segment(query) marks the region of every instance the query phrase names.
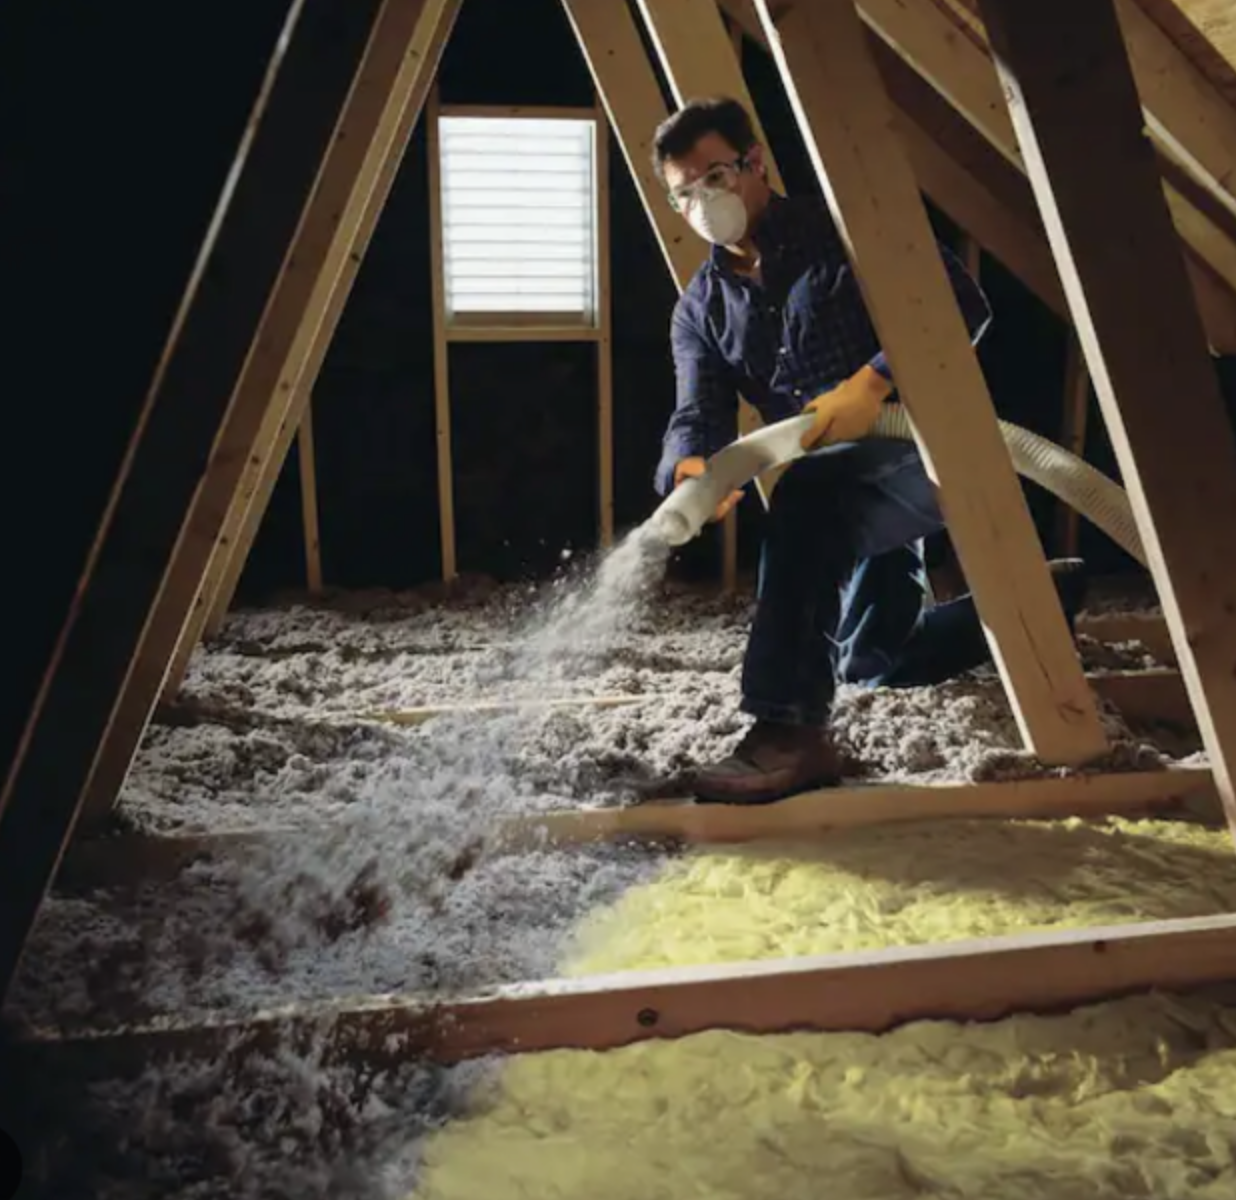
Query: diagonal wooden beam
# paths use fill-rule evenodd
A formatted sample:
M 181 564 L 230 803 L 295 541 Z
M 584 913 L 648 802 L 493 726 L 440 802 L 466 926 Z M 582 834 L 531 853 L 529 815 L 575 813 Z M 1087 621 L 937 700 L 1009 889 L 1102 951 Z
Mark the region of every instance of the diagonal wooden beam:
M 390 994 L 290 1006 L 244 1018 L 215 1013 L 193 1023 L 164 1019 L 145 1025 L 57 1033 L 33 1028 L 13 1047 L 23 1067 L 79 1079 L 124 1077 L 170 1055 L 234 1064 L 248 1055 L 308 1052 L 323 1066 L 345 1062 L 394 1067 L 420 1055 L 444 1064 L 484 1056 L 570 1048 L 604 1050 L 653 1039 L 677 1038 L 717 1028 L 760 1034 L 805 1030 L 882 1032 L 915 1020 L 992 1021 L 1020 1011 L 1053 1012 L 1149 989 L 1173 992 L 1236 981 L 1236 917 L 1221 915 L 1078 929 L 1063 929 L 798 958 L 630 971 L 499 986 L 477 995 L 449 999 Z
M 290 5 L 232 165 L 174 319 L 70 607 L 0 791 L 0 933 L 0 1007 L 17 968 L 27 935 L 73 830 L 84 785 L 143 627 L 160 582 L 159 570 L 137 574 L 123 559 L 152 545 L 155 553 L 169 554 L 180 532 L 179 521 L 159 521 L 167 509 L 150 510 L 132 491 L 152 465 L 141 453 L 146 436 L 162 437 L 174 467 L 159 492 L 159 502 L 192 502 L 194 470 L 207 454 L 220 414 L 212 375 L 201 381 L 183 365 L 203 308 L 221 310 L 218 256 L 237 240 L 231 215 L 250 201 L 255 171 L 261 188 L 264 134 L 290 66 L 302 54 L 303 40 L 294 37 L 305 5 L 298 1 Z M 165 387 L 205 382 L 205 410 L 190 408 L 173 431 L 158 402 Z M 260 256 L 248 288 L 227 298 L 243 323 L 261 300 L 262 273 L 277 270 L 278 256 Z M 136 545 L 116 544 L 126 516 L 138 522 L 130 534 Z M 91 671 L 99 676 L 92 691 L 81 685 Z M 233 336 L 229 352 L 244 352 Z
M 1056 257 L 1087 361 L 1221 798 L 1236 834 L 1236 548 L 1229 523 L 1216 520 L 1216 514 L 1236 512 L 1236 444 L 1196 312 L 1187 301 L 1187 284 L 1152 149 L 1144 133 L 1139 100 L 1112 0 L 1093 0 L 1081 9 L 1067 0 L 1040 0 L 1032 13 L 1016 0 L 983 0 L 982 9 L 1009 109 Z
M 851 257 L 872 318 L 931 473 L 939 485 L 941 505 L 1025 743 L 1047 761 L 1078 762 L 1100 754 L 1106 745 L 1093 695 L 1087 685 L 1018 480 L 997 425 L 993 404 L 942 262 L 912 172 L 894 132 L 890 105 L 851 0 L 829 0 L 792 6 L 774 21 L 768 0 L 757 0 L 757 9 L 825 193 Z
M 641 40 L 637 23 L 625 4 L 614 4 L 606 0 L 562 0 L 563 8 L 592 75 L 596 89 L 676 286 L 681 290 L 705 260 L 705 246 L 670 207 L 653 167 L 652 144 L 655 128 L 670 115 Z
M 150 714 L 230 503 L 267 412 L 306 395 L 305 373 L 322 343 L 322 326 L 356 272 L 363 238 L 384 198 L 378 186 L 383 166 L 399 158 L 440 53 L 459 0 L 385 0 L 358 23 L 356 36 L 290 42 L 299 77 L 280 70 L 195 291 L 175 330 L 134 442 L 97 555 L 87 574 L 0 802 L 0 1000 L 13 976 L 25 938 L 69 837 L 87 802 L 96 817 L 105 815 L 117 795 Z M 305 71 L 312 79 L 324 56 L 336 56 L 337 90 L 319 87 L 310 103 L 303 98 Z
M 1236 108 L 1156 23 L 1135 0 L 1118 0 L 1117 12 L 1150 131 L 1158 144 L 1183 163 L 1232 214 L 1236 214 Z
M 1137 0 L 1140 6 L 1168 36 L 1190 61 L 1229 103 L 1236 105 L 1236 25 L 1231 7 L 1225 0 Z
M 1067 308 L 1034 201 L 1019 161 L 1001 153 L 975 129 L 948 100 L 872 30 L 868 40 L 898 115 L 898 127 L 922 188 L 935 203 L 1009 269 L 1047 305 L 1067 319 Z M 1236 294 L 1191 246 L 1183 246 L 1193 292 L 1212 347 L 1222 354 L 1236 353 Z M 768 43 L 750 0 L 718 0 L 721 8 L 747 36 L 767 52 Z M 1172 164 L 1163 159 L 1164 171 L 1170 173 Z M 1035 230 L 1038 245 L 1027 233 Z
M 740 54 L 714 0 L 636 0 L 648 35 L 678 107 L 695 97 L 727 95 L 739 100 L 750 114 L 757 139 L 762 143 L 771 187 L 784 193 L 785 186 L 743 74 Z M 737 428 L 740 434 L 759 428 L 762 423 L 757 411 L 740 396 Z M 781 471 L 773 467 L 757 480 L 758 493 L 766 504 Z M 736 531 L 737 512 L 727 517 L 727 528 Z
M 757 138 L 764 146 L 770 186 L 784 193 L 784 184 L 741 69 L 741 65 L 715 0 L 636 0 L 654 48 L 677 104 L 681 106 L 693 97 L 729 96 L 739 101 L 750 114 Z
M 314 384 L 406 146 L 461 0 L 403 0 L 391 5 L 385 44 L 392 63 L 377 62 L 356 92 L 316 186 L 316 219 L 309 210 L 256 340 L 253 360 L 237 391 L 237 412 L 247 414 L 249 394 L 268 390 L 269 400 L 261 414 L 225 434 L 227 453 L 238 455 L 239 463 L 224 462 L 224 470 L 236 481 L 228 494 L 226 478 L 218 482 L 220 493 L 231 495 L 222 516 L 211 514 L 216 536 L 186 618 L 182 619 L 161 689 L 165 697 L 177 693 L 190 658 L 203 633 L 216 633 L 235 591 L 283 465 L 309 406 Z M 113 768 L 92 784 L 91 812 L 103 810 L 120 786 Z M 383 109 L 381 72 L 396 71 L 403 52 L 408 62 Z M 278 364 L 281 376 L 277 394 L 272 373 Z M 348 177 L 356 168 L 362 172 L 353 186 Z M 179 594 L 166 602 L 179 610 Z M 193 564 L 188 562 L 181 573 L 187 578 Z
M 991 147 L 939 93 L 881 39 L 869 31 L 866 40 L 896 114 L 896 128 L 923 192 L 1054 312 L 1067 318 L 1067 305 L 1031 190 L 1025 178 Z
M 900 0 L 859 0 L 860 12 L 865 22 L 921 73 L 1013 164 L 1024 172 L 1020 149 L 1010 124 L 990 55 L 980 34 L 933 0 L 908 5 Z M 1181 238 L 1231 287 L 1236 289 L 1236 246 L 1219 225 L 1168 184 L 1163 184 Z
M 1236 216 L 1236 106 L 1136 0 L 1116 0 L 1116 10 L 1127 55 L 1130 61 L 1147 128 L 1159 148 L 1184 166 L 1229 213 Z M 985 38 L 978 0 L 936 0 L 969 24 L 970 28 Z
M 163 697 L 170 700 L 179 691 L 193 653 L 203 639 L 218 633 L 230 607 L 298 429 L 299 414 L 307 408 L 312 388 L 351 288 L 346 285 L 332 294 L 307 360 L 301 383 L 287 405 L 273 405 L 266 411 L 243 468 L 240 481 L 225 512 L 219 534 L 187 620 L 182 629 L 165 678 Z M 355 276 L 382 206 L 379 202 L 365 218 L 367 224 L 359 231 L 355 259 L 348 261 L 348 271 Z M 397 157 L 382 169 L 375 193 L 386 197 L 401 159 Z M 443 40 L 449 35 L 450 21 L 439 19 L 437 27 Z M 450 10 L 457 13 L 461 0 L 451 0 Z M 440 6 L 444 0 L 431 0 L 431 6 Z

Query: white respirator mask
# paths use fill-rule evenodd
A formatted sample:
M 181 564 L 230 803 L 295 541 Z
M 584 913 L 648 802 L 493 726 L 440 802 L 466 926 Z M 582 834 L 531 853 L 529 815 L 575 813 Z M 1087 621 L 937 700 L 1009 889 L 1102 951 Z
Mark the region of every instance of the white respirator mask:
M 690 227 L 704 239 L 716 245 L 729 246 L 736 245 L 747 231 L 747 213 L 742 198 L 735 192 L 725 189 L 707 189 L 698 194 L 685 215 Z

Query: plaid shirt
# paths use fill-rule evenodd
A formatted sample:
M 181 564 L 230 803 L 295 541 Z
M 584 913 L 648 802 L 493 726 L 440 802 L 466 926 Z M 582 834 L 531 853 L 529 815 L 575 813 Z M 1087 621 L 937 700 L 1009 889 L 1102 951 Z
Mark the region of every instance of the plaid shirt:
M 672 317 L 671 340 L 677 385 L 676 407 L 666 430 L 654 485 L 662 496 L 672 490 L 674 467 L 684 457 L 709 456 L 737 437 L 737 396 L 741 392 L 767 424 L 795 415 L 814 397 L 831 389 L 868 364 L 892 382 L 891 371 L 880 346 L 839 233 L 825 204 L 813 198 L 785 198 L 774 195 L 753 239 L 762 258 L 763 286 L 731 270 L 726 250 L 716 246 L 679 298 Z M 991 309 L 982 291 L 950 249 L 939 247 L 973 343 L 978 341 L 990 323 Z

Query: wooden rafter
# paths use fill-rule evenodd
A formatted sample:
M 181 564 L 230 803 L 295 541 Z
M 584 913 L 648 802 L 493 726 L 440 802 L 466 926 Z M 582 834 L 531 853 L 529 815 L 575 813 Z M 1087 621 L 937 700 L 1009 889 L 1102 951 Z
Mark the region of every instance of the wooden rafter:
M 304 410 L 357 271 L 400 160 L 398 156 L 378 174 L 370 204 L 358 228 L 355 256 L 345 260 L 344 285 L 332 291 L 308 349 L 297 348 L 305 356 L 301 381 L 291 393 L 286 404 L 269 406 L 243 465 L 241 480 L 223 515 L 221 528 L 187 622 L 182 627 L 164 683 L 164 696 L 177 693 L 193 653 L 203 637 L 218 633 L 241 579 L 248 556 L 297 433 L 300 413 Z M 439 20 L 432 35 L 444 42 L 462 0 L 410 0 L 430 14 L 440 9 L 451 14 Z M 432 78 L 441 47 L 426 43 L 429 60 L 428 78 Z
M 1130 60 L 1148 130 L 1160 150 L 1184 166 L 1229 213 L 1236 216 L 1236 106 L 1143 7 L 1139 0 L 1117 0 L 1116 8 L 1126 52 Z M 985 37 L 978 0 L 934 0 L 966 22 L 981 37 Z
M 933 83 L 917 73 L 910 61 L 894 51 L 869 23 L 872 48 L 890 96 L 898 108 L 899 128 L 923 190 L 964 229 L 974 236 L 1047 305 L 1067 319 L 1067 308 L 1045 237 L 1038 246 L 1026 233 L 1026 225 L 1041 235 L 1041 223 L 1020 162 L 973 127 L 949 98 L 952 94 L 939 81 L 951 77 L 949 64 L 958 61 L 974 70 L 974 54 L 934 51 L 927 34 L 939 27 L 948 43 L 953 36 L 938 21 L 919 29 L 916 46 L 943 74 Z M 1183 246 L 1194 297 L 1213 347 L 1218 353 L 1236 354 L 1236 294 L 1191 246 Z M 767 41 L 750 0 L 718 0 L 720 6 L 751 39 L 767 50 Z M 1179 186 L 1184 186 L 1165 158 L 1160 166 Z M 996 231 L 1004 250 L 997 249 L 983 229 Z
M 757 9 L 826 196 L 852 259 L 869 310 L 932 475 L 939 484 L 941 505 L 1025 743 L 1048 761 L 1077 762 L 1099 755 L 1106 744 L 1092 693 L 1086 683 L 1017 478 L 997 424 L 992 402 L 946 275 L 910 166 L 891 126 L 891 107 L 850 0 L 824 0 L 812 6 L 791 7 L 774 21 L 766 0 L 758 0 Z
M 89 567 L 0 801 L 0 1002 L 7 991 L 31 926 L 69 838 L 87 804 L 96 819 L 106 816 L 119 791 L 153 708 L 247 462 L 258 452 L 256 440 L 273 408 L 295 425 L 308 391 L 450 30 L 460 0 L 386 0 L 372 12 L 369 41 L 331 43 L 353 84 L 346 94 L 312 108 L 320 136 L 294 140 L 304 150 L 289 160 L 287 131 L 258 115 L 248 159 L 238 176 L 198 285 L 172 335 L 94 559 Z M 294 36 L 285 54 L 322 55 L 321 45 L 303 49 Z M 263 231 L 256 247 L 247 230 Z
M 989 53 L 980 35 L 940 3 L 930 0 L 920 4 L 904 4 L 897 0 L 859 0 L 859 11 L 866 23 L 934 85 L 1000 153 L 1024 173 L 1025 167 L 1005 108 Z M 1193 205 L 1172 186 L 1165 185 L 1182 240 L 1231 288 L 1236 288 L 1236 254 L 1230 240 L 1212 218 Z M 1209 312 L 1216 303 L 1204 276 L 1198 286 L 1208 292 L 1196 299 Z M 1221 335 L 1230 346 L 1230 330 L 1221 327 Z
M 868 32 L 867 43 L 896 112 L 897 130 L 920 187 L 929 198 L 1054 312 L 1067 316 L 1067 306 L 1032 193 L 1024 177 L 988 145 L 927 81 L 873 33 Z
M 727 95 L 739 100 L 750 114 L 757 137 L 764 146 L 770 185 L 778 191 L 784 192 L 784 184 L 741 69 L 733 44 L 715 0 L 636 0 L 676 103 L 680 106 L 693 97 Z
M 1003 89 L 1057 261 L 1083 348 L 1208 756 L 1234 832 L 1236 821 L 1236 577 L 1230 567 L 1236 552 L 1229 525 L 1215 520 L 1215 513 L 1236 512 L 1236 443 L 1193 306 L 1157 168 L 1144 137 L 1139 99 L 1112 0 L 1092 0 L 1081 10 L 1067 0 L 1040 0 L 1033 14 L 1012 0 L 983 0 L 982 13 L 994 46 Z M 1069 38 L 1056 36 L 1068 21 Z
M 1137 0 L 1141 7 L 1159 26 L 1219 93 L 1236 106 L 1236 14 L 1228 0 Z
M 651 42 L 676 103 L 681 106 L 694 97 L 729 95 L 739 100 L 751 116 L 755 134 L 764 147 L 769 183 L 776 190 L 785 192 L 784 182 L 743 75 L 740 54 L 714 0 L 636 0 Z M 740 434 L 753 431 L 762 425 L 758 412 L 740 396 L 737 424 Z M 756 486 L 765 504 L 781 473 L 776 467 L 762 474 Z M 736 532 L 737 512 L 729 517 L 729 527 Z M 725 577 L 726 586 L 732 587 L 735 580 Z M 735 542 L 734 567 L 737 553 Z
M 705 247 L 670 207 L 652 166 L 652 138 L 657 125 L 669 115 L 655 74 L 645 52 L 635 20 L 625 4 L 613 4 L 605 0 L 562 0 L 564 9 L 593 78 L 595 86 L 631 174 L 640 199 L 676 285 L 682 289 L 705 259 Z
M 962 229 L 1011 272 L 1050 309 L 1067 318 L 1067 306 L 1030 188 L 1022 175 L 1000 154 L 907 62 L 870 30 L 867 41 L 895 111 L 897 129 L 921 190 Z M 768 41 L 750 0 L 720 0 L 720 6 L 753 42 L 768 53 Z M 1236 337 L 1236 300 L 1232 310 L 1232 330 Z

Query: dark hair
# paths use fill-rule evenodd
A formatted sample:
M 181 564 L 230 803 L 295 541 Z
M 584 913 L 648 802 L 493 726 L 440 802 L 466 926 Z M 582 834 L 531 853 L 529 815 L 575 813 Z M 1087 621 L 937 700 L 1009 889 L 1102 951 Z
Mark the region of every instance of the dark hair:
M 700 139 L 710 133 L 718 133 L 739 155 L 744 154 L 757 142 L 751 118 L 742 104 L 732 98 L 718 97 L 691 100 L 658 126 L 653 136 L 653 165 L 659 179 L 664 183 L 663 164 L 668 160 L 682 157 L 689 153 Z

